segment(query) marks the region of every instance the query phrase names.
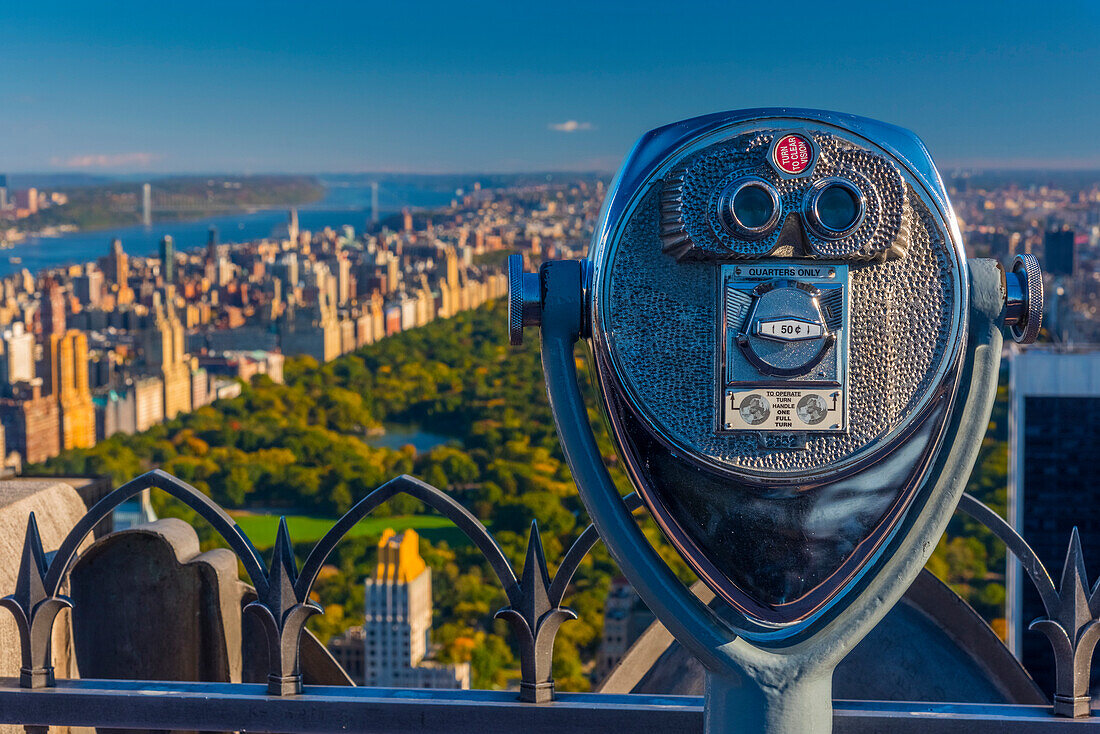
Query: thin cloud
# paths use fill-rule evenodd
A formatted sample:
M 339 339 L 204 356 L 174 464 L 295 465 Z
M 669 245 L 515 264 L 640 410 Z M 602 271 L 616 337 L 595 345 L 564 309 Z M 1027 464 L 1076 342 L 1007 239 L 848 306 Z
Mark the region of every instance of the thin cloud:
M 125 167 L 140 168 L 147 167 L 164 157 L 158 154 L 143 152 L 127 152 L 129 153 L 106 154 L 88 154 L 78 155 L 67 158 L 51 158 L 51 163 L 56 166 L 81 169 L 94 168 L 116 168 Z
M 560 132 L 570 133 L 580 131 L 594 130 L 595 126 L 590 122 L 582 122 L 575 120 L 569 120 L 564 122 L 549 124 L 549 129 Z

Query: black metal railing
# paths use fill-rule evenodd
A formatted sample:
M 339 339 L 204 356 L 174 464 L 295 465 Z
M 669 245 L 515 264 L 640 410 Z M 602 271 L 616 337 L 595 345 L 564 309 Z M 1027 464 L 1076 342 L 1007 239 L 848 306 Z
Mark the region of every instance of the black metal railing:
M 551 581 L 537 524 L 532 524 L 522 576 L 518 577 L 493 536 L 477 518 L 443 491 L 406 474 L 389 481 L 355 504 L 313 547 L 299 571 L 285 520 L 281 518 L 270 564 L 266 564 L 249 538 L 226 512 L 196 488 L 158 469 L 128 482 L 98 501 L 66 536 L 51 561 L 47 563 L 33 512 L 29 518 L 15 593 L 0 600 L 16 619 L 21 645 L 20 685 L 25 688 L 41 688 L 55 685 L 50 649 L 51 633 L 56 614 L 73 603 L 59 591 L 80 546 L 95 526 L 122 503 L 147 489 L 157 488 L 179 499 L 206 520 L 239 558 L 259 598 L 245 607 L 245 612 L 256 616 L 265 632 L 268 652 L 268 694 L 293 695 L 301 692 L 302 678 L 299 666 L 299 641 L 307 619 L 324 611 L 308 599 L 318 574 L 335 547 L 358 522 L 398 494 L 408 494 L 448 518 L 474 543 L 489 563 L 509 602 L 495 616 L 509 622 L 518 643 L 521 666 L 520 700 L 527 702 L 546 702 L 554 698 L 550 666 L 555 637 L 561 623 L 577 616 L 561 604 L 573 574 L 599 537 L 593 525 L 585 529 L 566 553 Z M 632 510 L 641 505 L 634 494 L 623 499 Z
M 1047 616 L 1031 621 L 1029 629 L 1041 631 L 1051 643 L 1055 662 L 1055 687 L 1053 711 L 1056 715 L 1068 717 L 1088 716 L 1091 709 L 1091 697 L 1089 691 L 1093 653 L 1100 638 L 1100 582 L 1089 592 L 1079 534 L 1076 526 L 1072 530 L 1060 584 L 1056 590 L 1049 572 L 1021 535 L 991 509 L 969 494 L 964 494 L 959 505 L 960 509 L 994 533 L 1018 561 L 1040 596 Z
M 352 720 L 357 729 L 371 729 L 360 716 L 382 715 L 387 731 L 415 730 L 436 714 L 451 723 L 448 731 L 498 731 L 524 720 L 536 728 L 605 731 L 612 716 L 620 727 L 633 720 L 643 729 L 702 730 L 702 708 L 697 697 L 582 694 L 555 694 L 551 670 L 553 646 L 559 626 L 577 615 L 562 604 L 573 575 L 599 538 L 594 526 L 588 526 L 567 551 L 551 579 L 537 525 L 532 523 L 522 575 L 518 576 L 487 527 L 443 491 L 410 476 L 400 476 L 380 486 L 350 509 L 312 548 L 299 570 L 285 521 L 281 519 L 270 564 L 266 564 L 249 538 L 226 512 L 196 488 L 158 469 L 140 476 L 100 499 L 79 521 L 47 563 L 34 515 L 30 514 L 15 591 L 0 601 L 15 617 L 22 651 L 19 681 L 0 679 L 0 723 L 22 723 L 30 729 L 52 724 L 157 729 L 283 731 L 338 731 Z M 315 580 L 334 548 L 361 519 L 398 494 L 408 494 L 451 520 L 486 557 L 509 603 L 494 615 L 508 622 L 517 642 L 521 671 L 520 694 L 482 691 L 437 692 L 371 688 L 341 689 L 303 685 L 298 652 L 306 620 L 324 611 L 309 599 Z M 261 622 L 268 649 L 268 685 L 221 683 L 162 683 L 147 681 L 55 680 L 50 647 L 54 619 L 73 602 L 60 592 L 79 548 L 95 526 L 123 502 L 153 487 L 169 493 L 196 511 L 226 542 L 239 559 L 258 597 L 244 608 Z M 1090 713 L 1088 686 L 1092 655 L 1100 634 L 1100 586 L 1088 593 L 1078 537 L 1074 529 L 1060 587 L 1056 589 L 1049 573 L 1025 541 L 991 509 L 967 494 L 958 508 L 991 530 L 1021 562 L 1042 598 L 1048 615 L 1030 625 L 1050 638 L 1056 662 L 1055 718 L 1047 707 L 931 704 L 840 703 L 837 707 L 837 731 L 940 731 L 936 712 L 972 722 L 973 731 L 1040 731 Z M 631 512 L 641 506 L 633 493 L 623 498 Z M 1100 729 L 1100 716 L 1085 724 Z M 560 724 L 562 717 L 575 717 L 567 727 Z

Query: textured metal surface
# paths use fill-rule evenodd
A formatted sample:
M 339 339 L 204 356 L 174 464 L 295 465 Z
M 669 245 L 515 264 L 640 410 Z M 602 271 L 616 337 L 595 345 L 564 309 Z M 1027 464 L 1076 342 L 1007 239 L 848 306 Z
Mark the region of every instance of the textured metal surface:
M 695 569 L 737 609 L 771 624 L 804 618 L 832 598 L 882 542 L 905 509 L 938 442 L 952 397 L 965 326 L 966 288 L 960 241 L 937 175 L 927 161 L 893 153 L 862 134 L 872 123 L 831 124 L 831 112 L 772 117 L 760 112 L 751 124 L 731 115 L 729 128 L 715 131 L 708 120 L 691 140 L 692 120 L 681 124 L 679 149 L 647 147 L 665 128 L 642 139 L 618 178 L 593 245 L 592 337 L 602 394 L 628 467 L 660 524 Z M 772 442 L 753 430 L 720 431 L 714 391 L 722 361 L 712 358 L 720 320 L 715 259 L 674 259 L 664 254 L 676 219 L 693 246 L 687 214 L 706 221 L 697 236 L 730 237 L 705 189 L 720 197 L 730 182 L 755 174 L 780 190 L 787 215 L 771 242 L 747 254 L 783 256 L 749 262 L 782 266 L 827 252 L 849 264 L 848 384 L 842 386 L 849 419 L 846 429 L 829 434 L 782 434 L 780 425 Z M 868 197 L 866 216 L 850 237 L 830 241 L 835 250 L 822 250 L 801 224 L 806 193 L 833 175 L 853 181 Z M 766 148 L 777 134 L 794 130 L 813 143 L 816 161 L 799 176 L 783 176 L 771 169 Z M 857 471 L 876 463 L 876 478 L 859 480 Z M 907 455 L 902 463 L 882 459 L 903 448 Z M 892 180 L 902 193 L 890 198 Z M 738 595 L 725 578 L 746 592 Z
M 849 373 L 849 432 L 845 435 L 812 437 L 804 452 L 778 452 L 763 450 L 753 435 L 717 435 L 714 429 L 714 375 L 712 365 L 700 356 L 713 353 L 717 341 L 716 266 L 707 262 L 676 261 L 662 254 L 657 230 L 658 194 L 651 191 L 627 222 L 610 266 L 605 330 L 611 354 L 636 402 L 648 409 L 652 422 L 676 445 L 718 467 L 749 474 L 816 472 L 860 459 L 884 446 L 884 440 L 918 414 L 957 352 L 960 262 L 926 208 L 910 236 L 908 256 L 878 264 L 851 262 Z
M 508 257 L 507 265 L 509 297 L 508 306 L 508 318 L 509 340 L 511 345 L 516 346 L 522 344 L 523 338 L 522 309 L 522 288 L 523 260 L 521 254 L 513 254 Z
M 817 685 L 894 604 L 921 569 L 948 523 L 972 469 L 995 397 L 1000 357 L 1003 302 L 1000 274 L 980 261 L 970 268 L 975 295 L 970 316 L 970 341 L 960 378 L 965 401 L 952 409 L 944 440 L 947 448 L 936 457 L 909 513 L 904 516 L 887 549 L 871 562 L 869 573 L 844 592 L 843 602 L 795 627 L 767 630 L 754 626 L 731 609 L 719 617 L 683 588 L 624 508 L 615 487 L 602 463 L 577 381 L 572 347 L 580 332 L 573 322 L 584 304 L 576 299 L 576 277 L 570 280 L 563 265 L 561 283 L 546 282 L 547 293 L 562 290 L 545 316 L 542 331 L 542 353 L 550 400 L 564 452 L 590 514 L 612 554 L 641 597 L 662 622 L 714 674 L 729 672 L 747 676 L 744 686 L 753 689 L 765 706 L 754 714 L 773 706 L 792 722 L 789 731 L 806 731 L 793 721 L 820 721 L 828 712 L 817 706 L 798 711 L 789 691 L 804 685 Z M 741 721 L 745 731 L 763 731 L 763 722 L 757 718 Z
M 1030 344 L 1036 341 L 1041 330 L 1045 296 L 1041 269 L 1035 256 L 1030 254 L 1020 254 L 1015 257 L 1011 273 L 1006 275 L 1009 294 L 1006 298 L 1006 309 L 1016 316 L 1009 321 L 1013 338 L 1017 343 Z
M 508 257 L 508 286 L 509 290 L 508 313 L 509 341 L 512 346 L 522 345 L 524 327 L 538 325 L 541 315 L 541 297 L 539 285 L 539 274 L 523 272 L 523 256 L 517 253 Z
M 864 195 L 865 210 L 862 222 L 843 238 L 825 238 L 808 229 L 803 245 L 809 247 L 806 256 L 866 260 L 905 255 L 907 248 L 907 230 L 913 217 L 908 207 L 908 189 L 898 168 L 887 159 L 836 134 L 823 131 L 807 133 L 820 151 L 811 169 L 797 177 L 781 175 L 768 161 L 768 148 L 779 131 L 765 129 L 748 132 L 688 156 L 674 166 L 665 180 L 660 199 L 660 230 L 664 250 L 678 258 L 753 258 L 765 256 L 784 245 L 781 225 L 765 238 L 747 239 L 723 224 L 722 192 L 747 175 L 767 181 L 778 191 L 781 203 L 778 219 L 782 224 L 790 215 L 807 221 L 806 208 L 812 188 L 822 178 L 840 178 L 855 185 Z

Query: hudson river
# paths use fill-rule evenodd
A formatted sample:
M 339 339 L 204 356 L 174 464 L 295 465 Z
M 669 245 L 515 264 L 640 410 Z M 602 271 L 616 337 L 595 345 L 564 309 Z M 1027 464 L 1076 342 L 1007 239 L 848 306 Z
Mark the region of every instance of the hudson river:
M 193 221 L 157 223 L 155 219 L 151 227 L 135 226 L 115 229 L 84 232 L 49 238 L 29 238 L 10 249 L 0 251 L 0 278 L 25 268 L 35 273 L 44 268 L 91 261 L 107 254 L 112 239 L 119 238 L 126 252 L 134 256 L 157 254 L 160 239 L 166 235 L 172 235 L 177 252 L 205 246 L 211 225 L 218 229 L 220 241 L 225 243 L 244 242 L 271 236 L 285 230 L 288 211 L 260 211 L 253 213 L 228 214 Z M 327 226 L 336 229 L 348 224 L 361 233 L 370 219 L 370 188 L 365 186 L 343 185 L 329 188 L 324 200 L 299 208 L 299 228 L 316 232 Z M 398 212 L 404 207 L 435 207 L 449 204 L 455 192 L 421 188 L 405 183 L 383 182 L 379 191 L 379 218 Z M 19 258 L 21 262 L 13 263 L 10 258 Z

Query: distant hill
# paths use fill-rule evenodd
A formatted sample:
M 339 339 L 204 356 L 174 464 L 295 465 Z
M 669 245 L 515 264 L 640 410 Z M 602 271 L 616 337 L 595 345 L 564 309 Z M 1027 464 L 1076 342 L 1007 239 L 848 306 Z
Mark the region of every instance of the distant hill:
M 142 184 L 151 184 L 152 204 L 158 221 L 198 219 L 214 214 L 263 208 L 282 208 L 306 205 L 322 198 L 326 188 L 313 176 L 263 175 L 259 176 L 175 176 L 139 179 L 133 178 L 92 182 L 93 178 L 58 179 L 52 185 L 43 177 L 34 185 L 47 191 L 63 193 L 67 198 L 67 203 L 41 209 L 38 213 L 18 221 L 20 228 L 31 231 L 53 226 L 71 225 L 85 231 L 140 224 L 142 220 Z M 12 175 L 9 179 L 9 189 L 24 188 L 29 185 Z M 72 186 L 62 185 L 63 180 L 72 180 Z
M 77 173 L 19 173 L 7 175 L 8 186 L 10 190 L 33 188 L 52 190 L 93 186 L 107 185 L 120 182 L 124 178 L 104 175 Z

